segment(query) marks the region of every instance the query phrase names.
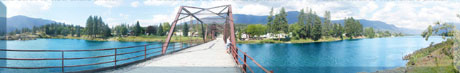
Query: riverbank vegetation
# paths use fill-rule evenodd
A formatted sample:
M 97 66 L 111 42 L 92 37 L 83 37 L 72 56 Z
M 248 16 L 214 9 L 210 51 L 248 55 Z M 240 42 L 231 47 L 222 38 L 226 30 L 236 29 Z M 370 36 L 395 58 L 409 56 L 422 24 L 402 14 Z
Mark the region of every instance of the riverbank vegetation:
M 382 72 L 393 73 L 397 72 L 412 73 L 459 73 L 459 69 L 460 65 L 459 60 L 460 62 L 460 56 L 458 48 L 459 48 L 460 36 L 457 36 L 460 34 L 456 29 L 454 25 L 446 23 L 436 22 L 434 27 L 433 28 L 430 24 L 429 27 L 420 35 L 423 36 L 427 41 L 431 35 L 438 35 L 443 37 L 443 39 L 447 39 L 447 40 L 440 43 L 434 45 L 432 44 L 428 47 L 420 49 L 402 58 L 405 60 L 409 60 L 406 65 L 406 67 L 402 67 L 394 69 L 389 70 L 379 71 L 377 72 Z M 460 15 L 458 15 L 458 18 L 460 18 Z M 452 37 L 450 38 L 445 38 L 447 37 Z
M 403 58 L 410 61 L 406 64 L 406 72 L 411 73 L 454 73 L 458 73 L 458 72 L 456 68 L 453 64 L 454 64 L 454 59 L 452 51 L 454 42 L 453 41 L 452 39 L 448 39 L 447 41 L 434 45 L 432 45 L 426 48 L 423 48 L 414 52 L 413 54 L 407 55 L 407 56 Z
M 30 37 L 37 38 L 53 38 L 74 39 L 78 39 L 98 41 L 130 41 L 135 42 L 139 41 L 146 42 L 160 42 L 167 38 L 165 35 L 169 32 L 171 25 L 166 22 L 160 24 L 156 26 L 151 25 L 146 27 L 141 27 L 139 21 L 131 25 L 124 23 L 111 28 L 107 24 L 103 22 L 102 18 L 98 16 L 89 16 L 86 22 L 86 27 L 75 25 L 63 23 L 52 23 L 37 27 L 34 26 L 32 29 L 26 28 L 18 29 L 14 31 L 9 32 L 7 36 L 0 40 L 12 40 L 25 39 Z M 184 33 L 175 33 L 170 42 L 187 42 L 191 40 L 202 40 L 202 35 L 197 35 L 202 33 L 197 25 L 192 25 L 190 26 L 187 24 L 186 24 L 176 26 L 176 29 L 178 29 Z M 192 32 L 190 34 L 185 32 Z
M 315 42 L 334 41 L 348 39 L 373 38 L 379 37 L 402 36 L 402 33 L 385 31 L 381 30 L 374 30 L 374 28 L 370 27 L 365 28 L 359 21 L 351 17 L 345 19 L 344 24 L 334 23 L 331 22 L 331 16 L 329 11 L 325 11 L 324 19 L 321 19 L 319 15 L 317 15 L 315 11 L 301 9 L 300 14 L 296 17 L 298 17 L 298 22 L 292 24 L 288 24 L 286 16 L 287 16 L 285 9 L 283 8 L 275 15 L 272 8 L 268 17 L 267 16 L 268 21 L 266 25 L 258 24 L 254 24 L 239 26 L 237 26 L 237 32 L 237 38 L 240 39 L 239 43 L 300 43 Z

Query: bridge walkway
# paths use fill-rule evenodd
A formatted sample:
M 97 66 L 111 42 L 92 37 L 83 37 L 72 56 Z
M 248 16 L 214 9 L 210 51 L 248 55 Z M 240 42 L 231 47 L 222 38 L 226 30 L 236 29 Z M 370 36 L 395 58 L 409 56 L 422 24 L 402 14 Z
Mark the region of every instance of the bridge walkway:
M 231 55 L 231 54 L 226 53 L 226 45 L 222 39 L 223 38 L 217 38 L 217 39 L 197 46 L 188 48 L 184 50 L 162 56 L 134 65 L 119 69 L 103 72 L 106 73 L 241 73 L 240 69 L 234 61 Z

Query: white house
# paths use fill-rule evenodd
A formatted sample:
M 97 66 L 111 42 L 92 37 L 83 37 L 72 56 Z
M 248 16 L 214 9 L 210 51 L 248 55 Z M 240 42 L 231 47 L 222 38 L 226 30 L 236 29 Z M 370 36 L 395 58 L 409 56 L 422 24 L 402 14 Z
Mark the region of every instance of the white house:
M 175 34 L 173 35 L 178 36 L 183 36 L 183 32 L 181 31 L 177 31 L 173 33 Z

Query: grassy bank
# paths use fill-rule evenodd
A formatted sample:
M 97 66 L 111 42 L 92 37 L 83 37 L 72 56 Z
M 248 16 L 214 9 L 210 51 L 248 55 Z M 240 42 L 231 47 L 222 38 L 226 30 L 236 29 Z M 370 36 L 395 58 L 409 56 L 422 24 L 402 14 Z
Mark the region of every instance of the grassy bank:
M 459 73 L 457 69 L 455 68 L 454 63 L 454 59 L 452 55 L 452 50 L 454 43 L 455 42 L 451 39 L 447 39 L 449 40 L 433 45 L 431 45 L 428 47 L 420 49 L 402 58 L 409 61 L 406 65 L 406 67 L 402 67 L 394 69 L 387 70 L 381 71 L 377 71 L 377 73 L 393 73 L 397 72 L 412 73 Z
M 407 56 L 403 59 L 409 60 L 409 61 L 406 65 L 406 72 L 411 73 L 458 73 L 458 72 L 455 68 L 453 61 L 452 50 L 454 42 L 450 39 L 448 40 L 443 42 L 435 45 L 430 46 L 426 48 L 421 49 L 414 52 L 414 53 Z

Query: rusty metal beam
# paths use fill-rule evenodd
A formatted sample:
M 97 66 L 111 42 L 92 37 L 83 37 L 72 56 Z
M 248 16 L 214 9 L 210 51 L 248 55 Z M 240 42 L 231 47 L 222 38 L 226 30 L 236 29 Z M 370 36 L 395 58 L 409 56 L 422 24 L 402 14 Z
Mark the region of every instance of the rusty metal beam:
M 201 22 L 202 25 L 203 23 L 203 21 L 202 21 L 197 17 L 189 11 L 187 9 L 183 8 L 180 8 L 191 15 L 190 16 L 194 17 L 195 19 Z
M 220 5 L 222 6 L 217 6 L 209 8 L 205 8 L 207 9 L 211 9 L 223 7 L 229 7 L 231 5 Z
M 229 7 L 226 7 L 222 9 L 219 13 L 220 14 L 221 13 Z
M 226 19 L 225 21 L 223 33 L 224 37 L 223 35 L 224 43 L 228 44 L 227 43 L 228 31 L 229 28 L 228 27 L 229 23 L 228 25 L 228 20 Z
M 175 26 L 177 23 L 178 20 L 179 22 L 178 18 L 180 17 L 180 13 L 181 13 L 183 8 L 181 5 L 180 9 L 177 14 L 175 19 L 172 24 L 167 37 L 163 45 L 162 46 L 162 54 L 165 54 L 168 47 L 168 45 L 173 34 L 175 27 Z
M 180 20 L 181 20 L 185 18 L 190 17 L 192 14 L 186 13 L 179 13 L 181 14 L 188 15 L 179 19 Z M 201 10 L 193 13 L 193 16 L 194 15 L 195 15 L 203 11 L 205 11 L 205 9 L 203 9 Z
M 227 18 L 223 16 L 222 16 L 218 13 L 216 13 L 212 11 L 208 10 L 210 12 L 217 15 L 218 16 L 220 16 L 222 18 Z
M 204 42 L 205 40 L 206 42 L 208 35 L 212 35 L 213 39 L 216 31 L 217 30 L 208 30 L 208 26 L 204 27 L 204 22 L 199 18 L 195 15 L 203 14 L 199 12 L 206 11 L 208 11 L 220 17 L 220 18 L 221 19 L 225 19 L 225 24 L 223 32 L 225 40 L 224 38 L 225 43 L 227 41 L 226 39 L 230 38 L 230 42 L 231 40 L 232 44 L 236 44 L 235 41 L 235 37 L 233 20 L 231 8 L 231 5 L 221 5 L 223 6 L 219 6 L 208 8 L 204 8 L 188 6 L 182 6 L 177 14 L 175 19 L 168 34 L 168 36 L 164 44 L 163 45 L 163 53 L 165 53 L 171 38 L 174 33 L 174 29 L 176 24 L 177 26 L 177 21 L 184 19 L 188 17 L 192 17 L 201 23 L 201 32 L 204 32 L 201 34 Z M 224 7 L 225 7 L 217 13 L 210 10 L 211 9 L 220 8 Z M 193 13 L 188 10 L 187 8 L 200 9 L 202 9 Z M 182 15 L 188 15 L 184 17 L 179 17 Z M 223 13 L 225 10 L 229 10 L 227 12 Z M 224 16 L 220 14 L 225 14 L 228 16 Z M 182 13 L 182 11 L 184 11 L 187 13 Z M 218 19 L 219 19 L 219 18 L 215 18 Z M 232 46 L 235 47 L 237 46 Z
M 232 9 L 231 5 L 228 5 L 228 15 L 230 27 L 230 40 L 233 47 L 232 48 L 232 49 L 236 49 L 237 46 L 236 45 L 235 35 L 234 26 L 233 18 L 232 13 Z
M 215 15 L 218 14 L 219 15 L 228 14 L 224 12 L 225 13 L 198 13 L 193 15 Z M 187 13 L 180 13 L 183 15 L 190 15 Z
M 204 23 L 203 21 L 202 21 L 197 17 L 196 16 L 186 9 L 184 8 L 180 8 L 183 10 L 188 13 L 198 21 L 201 23 L 202 32 L 206 32 L 204 30 L 204 25 L 203 27 Z M 204 43 L 206 40 L 206 38 L 205 35 L 206 37 L 205 33 L 202 33 Z
M 205 32 L 203 36 L 204 36 L 204 41 L 208 40 L 207 39 L 208 31 L 208 26 L 210 25 L 208 25 L 205 30 Z

